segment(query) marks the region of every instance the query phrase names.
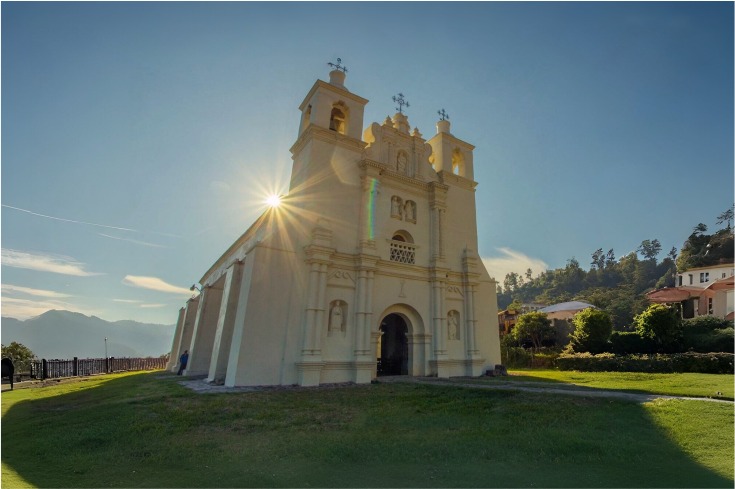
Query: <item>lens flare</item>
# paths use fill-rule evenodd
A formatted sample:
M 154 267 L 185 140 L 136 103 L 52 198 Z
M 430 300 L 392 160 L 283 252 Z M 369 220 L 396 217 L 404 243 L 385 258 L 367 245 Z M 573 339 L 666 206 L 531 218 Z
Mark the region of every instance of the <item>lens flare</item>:
M 279 195 L 273 194 L 269 196 L 268 196 L 266 200 L 266 203 L 271 207 L 275 207 L 273 208 L 280 206 L 281 202 L 281 198 Z

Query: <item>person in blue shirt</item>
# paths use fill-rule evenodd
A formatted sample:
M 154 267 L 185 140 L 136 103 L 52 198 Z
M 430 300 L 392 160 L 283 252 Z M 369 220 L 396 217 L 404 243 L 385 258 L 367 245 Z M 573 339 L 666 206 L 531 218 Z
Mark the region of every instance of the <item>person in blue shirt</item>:
M 180 367 L 178 371 L 177 375 L 182 375 L 183 371 L 185 370 L 188 362 L 188 356 L 189 358 L 188 350 L 185 350 L 183 354 L 181 355 L 180 360 Z

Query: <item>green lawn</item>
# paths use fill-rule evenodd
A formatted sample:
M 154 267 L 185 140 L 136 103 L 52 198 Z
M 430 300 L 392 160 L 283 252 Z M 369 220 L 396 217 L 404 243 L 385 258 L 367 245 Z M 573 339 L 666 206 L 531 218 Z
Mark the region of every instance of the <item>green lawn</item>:
M 579 386 L 603 389 L 621 390 L 632 392 L 691 397 L 709 397 L 733 400 L 735 393 L 734 377 L 730 375 L 724 375 L 689 373 L 667 374 L 624 372 L 589 372 L 546 370 L 512 370 L 509 377 L 502 377 L 502 381 L 521 382 L 552 382 L 574 384 Z M 716 392 L 722 392 L 719 397 Z
M 645 403 L 464 388 L 439 385 L 388 384 L 302 389 L 277 389 L 252 393 L 195 394 L 179 385 L 176 376 L 149 373 L 107 376 L 40 389 L 25 389 L 2 393 L 2 487 L 414 487 L 733 487 L 733 408 L 731 404 L 671 400 Z

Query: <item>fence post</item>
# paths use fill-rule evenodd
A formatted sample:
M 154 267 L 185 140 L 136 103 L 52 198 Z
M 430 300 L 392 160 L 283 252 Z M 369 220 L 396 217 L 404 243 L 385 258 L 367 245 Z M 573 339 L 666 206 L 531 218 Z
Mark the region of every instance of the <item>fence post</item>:
M 105 373 L 109 373 L 110 371 L 110 361 L 109 357 L 106 357 L 105 360 Z
M 78 357 L 74 357 L 73 359 L 73 363 L 72 374 L 74 377 L 78 376 Z
M 42 380 L 45 380 L 48 376 L 48 364 L 46 359 L 42 359 L 42 372 L 41 376 Z

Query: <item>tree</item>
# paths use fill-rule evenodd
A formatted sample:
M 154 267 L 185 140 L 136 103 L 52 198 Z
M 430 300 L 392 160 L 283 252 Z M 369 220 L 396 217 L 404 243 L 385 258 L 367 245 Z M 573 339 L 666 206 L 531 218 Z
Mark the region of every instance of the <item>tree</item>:
M 608 313 L 602 310 L 594 308 L 587 308 L 575 315 L 572 320 L 575 329 L 571 337 L 571 344 L 574 351 L 579 352 L 601 353 L 605 350 L 613 328 L 611 317 Z
M 11 342 L 8 346 L 0 345 L 1 349 L 2 358 L 10 358 L 13 362 L 16 372 L 23 372 L 30 371 L 30 362 L 36 359 L 36 355 L 27 347 L 20 343 L 15 342 Z
M 679 313 L 676 309 L 670 308 L 662 304 L 651 304 L 647 309 L 634 318 L 635 329 L 638 334 L 653 341 L 659 352 L 670 352 L 675 350 L 681 338 L 681 321 Z
M 518 280 L 519 282 L 519 278 L 518 273 L 512 272 L 507 274 L 504 280 L 503 285 L 503 289 L 508 292 L 515 290 L 519 285 Z
M 511 310 L 517 312 L 521 312 L 522 310 L 522 304 L 518 299 L 514 299 L 507 307 L 506 309 Z
M 532 280 L 532 273 L 533 273 L 531 268 L 528 268 L 525 274 L 527 280 L 530 281 Z
M 591 267 L 594 268 L 596 267 L 598 270 L 602 270 L 605 265 L 605 255 L 603 249 L 599 248 L 592 254 L 592 258 Z
M 726 222 L 728 231 L 731 227 L 731 224 L 733 220 L 733 210 L 735 207 L 734 205 L 728 209 L 718 216 L 718 221 L 717 219 L 716 224 L 722 224 Z
M 519 317 L 515 325 L 512 333 L 517 342 L 521 344 L 525 341 L 530 340 L 536 350 L 541 347 L 543 342 L 554 338 L 555 332 L 546 314 L 536 311 L 523 314 Z
M 694 227 L 693 230 L 693 234 L 696 235 L 700 235 L 706 233 L 708 228 L 707 227 L 704 223 L 700 223 Z
M 641 244 L 637 250 L 643 257 L 647 260 L 655 261 L 656 257 L 661 251 L 661 245 L 658 239 L 652 240 L 644 240 Z
M 605 261 L 605 266 L 607 267 L 611 267 L 615 265 L 616 261 L 615 256 L 614 249 L 610 249 L 607 253 Z

